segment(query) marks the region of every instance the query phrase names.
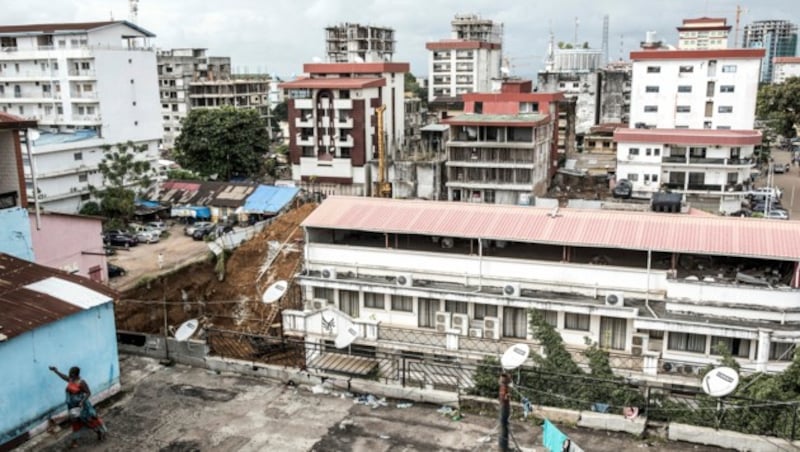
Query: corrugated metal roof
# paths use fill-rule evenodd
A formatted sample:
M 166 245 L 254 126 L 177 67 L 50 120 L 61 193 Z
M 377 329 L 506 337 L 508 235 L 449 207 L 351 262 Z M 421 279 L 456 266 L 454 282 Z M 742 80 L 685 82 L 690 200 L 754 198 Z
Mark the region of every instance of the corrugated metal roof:
M 0 333 L 10 339 L 21 334 L 70 315 L 97 304 L 118 298 L 117 292 L 101 284 L 86 278 L 70 274 L 0 253 Z
M 275 213 L 279 212 L 289 203 L 295 198 L 299 191 L 299 188 L 293 187 L 281 187 L 261 185 L 247 198 L 243 208 L 245 213 Z
M 354 230 L 502 240 L 575 246 L 612 248 L 751 257 L 797 261 L 800 257 L 800 225 L 792 221 L 717 216 L 709 217 L 678 214 L 562 209 L 553 218 L 551 209 L 531 207 L 450 202 L 344 197 L 329 197 L 301 224 L 305 227 Z

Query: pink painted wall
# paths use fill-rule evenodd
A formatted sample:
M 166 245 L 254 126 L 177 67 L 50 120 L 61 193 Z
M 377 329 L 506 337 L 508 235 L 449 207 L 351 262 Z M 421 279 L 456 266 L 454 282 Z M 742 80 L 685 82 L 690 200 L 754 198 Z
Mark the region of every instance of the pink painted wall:
M 102 240 L 102 222 L 98 218 L 73 215 L 68 215 L 49 213 L 41 215 L 40 230 L 36 229 L 36 215 L 32 212 L 29 216 L 31 225 L 31 231 L 34 253 L 36 263 L 59 269 L 77 268 L 79 275 L 100 280 L 104 282 L 108 281 L 106 262 Z M 101 268 L 99 274 L 92 274 L 92 269 L 97 267 Z

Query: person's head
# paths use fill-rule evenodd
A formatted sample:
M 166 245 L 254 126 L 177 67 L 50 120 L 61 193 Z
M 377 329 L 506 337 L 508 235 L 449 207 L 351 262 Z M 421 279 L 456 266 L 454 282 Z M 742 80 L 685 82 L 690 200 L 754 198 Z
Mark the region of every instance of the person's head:
M 74 366 L 69 369 L 69 377 L 72 378 L 79 378 L 80 376 L 80 368 L 76 366 Z

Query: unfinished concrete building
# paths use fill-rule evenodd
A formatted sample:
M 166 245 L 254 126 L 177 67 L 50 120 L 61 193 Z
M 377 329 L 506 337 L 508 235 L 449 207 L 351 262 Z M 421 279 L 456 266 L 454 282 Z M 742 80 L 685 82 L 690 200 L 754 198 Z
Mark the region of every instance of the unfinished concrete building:
M 342 23 L 334 26 L 330 26 L 325 29 L 327 61 L 332 63 L 391 62 L 395 49 L 394 29 L 370 25 L 363 25 L 355 23 Z
M 269 104 L 269 81 L 266 77 L 259 79 L 249 79 L 202 81 L 191 82 L 189 89 L 190 108 L 219 108 L 225 106 L 232 106 L 238 108 L 267 108 Z

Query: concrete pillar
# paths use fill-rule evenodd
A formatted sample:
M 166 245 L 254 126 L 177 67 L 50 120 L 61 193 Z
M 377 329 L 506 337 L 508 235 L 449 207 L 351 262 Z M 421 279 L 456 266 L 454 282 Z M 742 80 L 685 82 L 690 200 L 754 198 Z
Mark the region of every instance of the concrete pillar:
M 658 372 L 659 368 L 659 358 L 660 354 L 658 352 L 646 351 L 643 354 L 642 372 L 646 375 L 656 376 Z
M 460 330 L 451 329 L 446 332 L 446 350 L 459 350 L 459 342 Z
M 758 347 L 756 359 L 756 370 L 760 372 L 764 372 L 766 371 L 769 358 L 770 347 L 772 330 L 764 329 L 758 329 Z

